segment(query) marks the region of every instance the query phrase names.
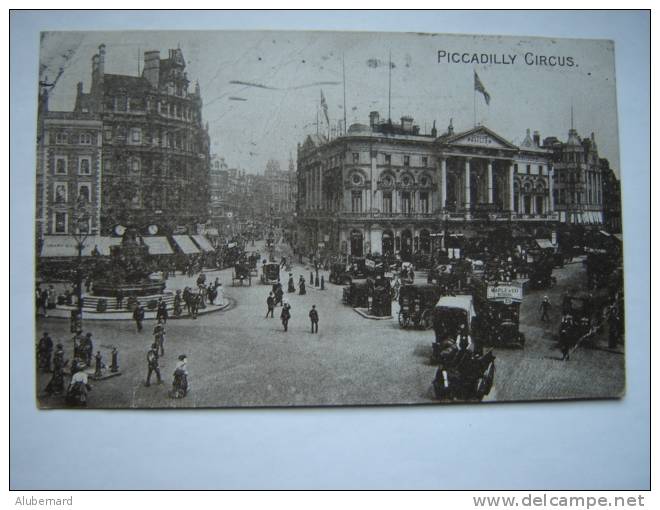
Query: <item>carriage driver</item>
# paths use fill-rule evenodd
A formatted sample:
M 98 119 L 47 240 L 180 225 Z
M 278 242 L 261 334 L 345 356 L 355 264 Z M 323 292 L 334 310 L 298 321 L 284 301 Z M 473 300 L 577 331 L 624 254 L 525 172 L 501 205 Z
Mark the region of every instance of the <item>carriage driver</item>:
M 460 351 L 468 351 L 474 354 L 475 350 L 475 346 L 471 336 L 468 331 L 466 327 L 465 323 L 462 323 L 459 328 L 455 343 L 459 350 Z

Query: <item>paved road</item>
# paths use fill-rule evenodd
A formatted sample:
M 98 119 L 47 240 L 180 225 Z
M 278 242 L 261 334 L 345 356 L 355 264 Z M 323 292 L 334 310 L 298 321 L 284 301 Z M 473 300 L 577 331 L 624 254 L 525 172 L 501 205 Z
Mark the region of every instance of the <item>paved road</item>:
M 322 291 L 308 286 L 307 295 L 285 294 L 293 309 L 288 332 L 284 332 L 278 317 L 281 308 L 276 309 L 276 319 L 265 318 L 267 297 L 270 289 L 254 279 L 251 287 L 231 287 L 231 270 L 208 273 L 210 279 L 219 276 L 225 287 L 225 295 L 236 303 L 230 309 L 193 319 L 171 320 L 167 326 L 166 355 L 160 360 L 164 384 L 145 387 L 147 349 L 151 341 L 152 324 L 148 321 L 143 333 L 137 333 L 132 321 L 86 322 L 85 327 L 94 334 L 95 346 L 107 354 L 111 345 L 116 345 L 120 353 L 121 376 L 94 383 L 89 402 L 90 407 L 189 407 L 417 403 L 433 403 L 430 384 L 437 369 L 429 363 L 433 331 L 400 330 L 396 319 L 375 321 L 362 318 L 354 310 L 341 304 L 342 287 L 330 284 Z M 623 385 L 624 356 L 600 350 L 578 350 L 568 363 L 559 361 L 558 351 L 553 349 L 553 336 L 556 332 L 558 316 L 556 309 L 551 328 L 538 320 L 538 305 L 543 293 L 531 292 L 525 299 L 521 314 L 527 341 L 525 350 L 497 350 L 495 388 L 487 400 L 524 400 L 566 397 L 602 397 L 619 393 Z M 168 397 L 176 356 L 182 353 L 188 355 L 191 391 L 186 399 L 174 400 Z M 582 264 L 572 264 L 556 272 L 558 286 L 547 293 L 556 305 L 563 288 L 582 285 Z M 63 341 L 68 357 L 72 349 L 67 320 L 38 319 L 37 333 L 48 330 L 56 341 Z M 316 304 L 320 317 L 319 334 L 311 334 L 308 313 L 312 304 Z M 192 280 L 178 275 L 167 283 L 170 288 L 181 288 Z M 62 406 L 62 397 L 39 397 L 43 406 Z M 292 271 L 296 281 L 301 274 L 309 279 L 309 267 L 295 265 Z M 37 382 L 40 393 L 49 378 L 40 374 Z

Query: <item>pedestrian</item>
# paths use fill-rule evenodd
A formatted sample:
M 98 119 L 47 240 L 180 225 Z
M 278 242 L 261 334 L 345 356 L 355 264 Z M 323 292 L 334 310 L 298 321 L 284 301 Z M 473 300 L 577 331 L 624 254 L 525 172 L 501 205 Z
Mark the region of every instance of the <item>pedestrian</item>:
M 94 376 L 98 378 L 102 377 L 102 369 L 104 365 L 103 366 L 102 357 L 100 351 L 97 351 L 97 353 L 95 357 L 95 371 Z
M 295 293 L 296 291 L 294 280 L 292 273 L 289 273 L 288 286 L 288 292 L 291 293 Z
M 88 367 L 91 367 L 91 363 L 93 355 L 93 350 L 92 333 L 88 332 L 81 342 L 80 349 L 81 354 L 83 359 Z
M 155 342 L 151 347 L 147 354 L 148 369 L 148 373 L 146 381 L 146 387 L 150 386 L 150 380 L 153 373 L 157 374 L 156 375 L 158 384 L 162 384 L 162 382 L 159 365 L 158 346 Z
M 143 306 L 138 304 L 134 310 L 133 314 L 133 318 L 135 321 L 137 329 L 137 332 L 142 332 L 143 327 L 142 326 L 142 321 L 144 320 L 145 316 L 144 308 Z
M 311 323 L 311 333 L 318 333 L 318 329 L 319 317 L 318 312 L 316 309 L 315 305 L 312 305 L 312 309 L 310 310 L 309 315 Z
M 266 319 L 270 315 L 271 318 L 274 318 L 274 314 L 275 302 L 272 291 L 268 296 L 267 301 L 267 313 L 265 317 Z
M 48 318 L 48 313 L 49 293 L 49 289 L 47 288 L 40 292 L 40 306 L 42 310 L 43 314 L 45 318 Z
M 118 289 L 116 293 L 116 306 L 117 310 L 121 309 L 123 307 L 123 303 L 124 295 L 122 290 Z
M 179 356 L 173 375 L 172 392 L 172 398 L 182 398 L 186 396 L 189 389 L 188 382 L 187 359 L 186 355 L 183 354 Z
M 183 300 L 185 304 L 187 309 L 188 315 L 192 315 L 192 294 L 190 291 L 189 287 L 186 286 L 183 291 Z
M 320 284 L 319 279 L 319 272 L 318 263 L 316 263 L 315 274 L 315 286 L 318 287 L 319 287 Z
M 310 281 L 309 279 L 310 285 L 312 285 L 313 287 L 314 283 L 314 275 L 312 271 L 310 271 Z
M 544 296 L 542 301 L 541 301 L 539 309 L 542 313 L 541 314 L 541 321 L 545 321 L 550 319 L 548 313 L 551 307 L 551 304 L 547 295 L 545 296 Z
M 280 284 L 278 280 L 275 291 L 275 304 L 278 304 L 282 305 L 282 299 L 284 294 L 281 283 Z
M 182 301 L 181 290 L 177 289 L 174 297 L 173 312 L 175 318 L 178 318 L 182 313 Z
M 215 291 L 217 295 L 216 294 L 217 305 L 220 306 L 224 306 L 224 289 L 221 283 L 218 282 Z
M 45 393 L 48 395 L 56 394 L 57 395 L 61 394 L 64 390 L 64 368 L 66 364 L 64 360 L 64 353 L 62 344 L 58 343 L 53 358 L 53 374 L 51 379 L 45 389 Z
M 154 342 L 158 347 L 160 351 L 160 356 L 164 355 L 165 330 L 164 325 L 159 319 L 158 322 L 154 327 L 153 332 L 154 338 Z
M 43 336 L 39 339 L 37 350 L 39 364 L 38 362 L 38 367 L 46 372 L 50 372 L 51 359 L 53 348 L 53 343 L 51 338 L 48 333 L 44 331 Z
M 569 315 L 565 315 L 560 326 L 559 337 L 559 347 L 562 354 L 562 361 L 568 361 L 570 358 L 570 352 L 572 345 L 573 341 L 572 337 L 574 333 L 574 327 L 572 317 Z
M 291 313 L 290 312 L 291 307 L 287 302 L 287 304 L 283 306 L 280 317 L 284 328 L 284 332 L 288 331 L 288 323 L 291 317 Z
M 304 295 L 306 294 L 306 290 L 305 281 L 304 277 L 301 275 L 299 279 L 299 283 L 298 285 L 299 291 L 299 295 Z
M 167 303 L 160 296 L 157 307 L 157 312 L 156 316 L 157 320 L 162 321 L 163 324 L 166 324 L 168 317 Z

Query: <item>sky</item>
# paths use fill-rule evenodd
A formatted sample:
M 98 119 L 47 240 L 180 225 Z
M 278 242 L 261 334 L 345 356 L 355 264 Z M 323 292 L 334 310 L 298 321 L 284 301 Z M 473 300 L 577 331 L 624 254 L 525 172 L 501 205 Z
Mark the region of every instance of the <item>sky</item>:
M 42 32 L 39 79 L 53 80 L 63 70 L 50 97 L 50 110 L 72 110 L 77 82 L 82 81 L 86 93 L 91 83 L 91 59 L 101 43 L 106 44 L 106 73 L 137 75 L 142 66 L 144 50 L 159 50 L 165 59 L 170 48 L 181 47 L 192 88 L 197 80 L 201 88 L 204 122 L 208 122 L 212 153 L 224 157 L 229 167 L 239 167 L 251 173 L 263 173 L 268 159 L 277 159 L 285 169 L 290 156 L 296 157 L 296 146 L 318 130 L 327 133 L 328 127 L 320 104 L 322 94 L 328 106 L 329 125 L 334 126 L 344 117 L 343 83 L 345 75 L 347 123 L 368 123 L 369 111 L 376 110 L 386 119 L 389 106 L 394 121 L 407 114 L 413 117 L 423 133 L 430 132 L 434 120 L 440 134 L 446 130 L 451 118 L 456 132 L 472 128 L 476 120 L 514 143 L 521 143 L 528 129 L 566 141 L 573 111 L 574 125 L 583 138 L 594 132 L 601 158 L 605 156 L 618 174 L 619 158 L 613 45 L 608 41 L 485 36 L 363 32 L 175 31 L 93 32 Z M 571 58 L 574 66 L 542 65 L 538 56 Z M 475 71 L 490 97 L 489 105 L 474 89 Z M 456 53 L 469 62 L 438 61 L 439 52 Z M 391 102 L 389 90 L 391 57 Z

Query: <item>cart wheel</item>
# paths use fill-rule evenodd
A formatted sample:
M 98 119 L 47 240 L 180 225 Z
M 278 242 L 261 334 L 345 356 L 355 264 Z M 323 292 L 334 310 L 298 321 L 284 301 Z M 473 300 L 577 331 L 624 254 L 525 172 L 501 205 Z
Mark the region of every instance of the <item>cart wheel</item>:
M 423 328 L 427 330 L 432 329 L 433 325 L 432 315 L 429 310 L 427 310 L 423 313 L 422 318 L 422 322 Z

